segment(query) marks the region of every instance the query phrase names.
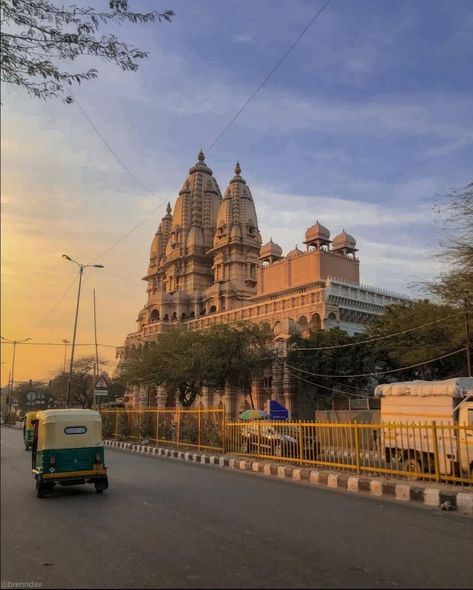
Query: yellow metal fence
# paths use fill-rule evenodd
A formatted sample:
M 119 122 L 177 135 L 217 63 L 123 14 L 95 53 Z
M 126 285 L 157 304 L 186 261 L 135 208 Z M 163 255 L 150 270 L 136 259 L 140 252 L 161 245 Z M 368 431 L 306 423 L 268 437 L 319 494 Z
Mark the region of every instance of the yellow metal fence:
M 304 421 L 294 422 L 264 420 L 249 422 L 227 420 L 223 409 L 139 409 L 133 410 L 107 409 L 101 411 L 105 437 L 121 440 L 147 441 L 181 448 L 185 447 L 244 455 L 273 460 L 295 462 L 301 465 L 334 468 L 359 473 L 375 474 L 469 485 L 473 485 L 473 425 L 446 425 L 434 423 L 347 423 Z
M 169 444 L 176 447 L 186 447 L 223 452 L 224 448 L 224 423 L 225 417 L 223 409 L 174 409 L 113 409 L 101 410 L 103 425 L 104 436 L 120 440 L 133 440 L 140 441 L 147 440 L 152 443 Z
M 360 473 L 380 474 L 450 483 L 473 484 L 473 425 L 441 425 L 434 422 L 410 424 L 386 423 L 379 424 L 320 422 L 280 422 L 257 421 L 248 423 L 226 422 L 225 451 L 253 455 L 259 458 L 296 462 L 302 465 L 322 466 Z

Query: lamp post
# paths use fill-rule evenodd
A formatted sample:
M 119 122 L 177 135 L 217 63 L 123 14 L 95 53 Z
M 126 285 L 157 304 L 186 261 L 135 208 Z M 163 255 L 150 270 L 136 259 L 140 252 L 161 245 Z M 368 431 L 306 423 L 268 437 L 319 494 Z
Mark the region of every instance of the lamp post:
M 13 354 L 12 361 L 11 378 L 9 392 L 8 414 L 10 414 L 11 410 L 12 399 L 14 379 L 15 358 L 16 352 L 16 345 L 24 343 L 31 340 L 31 338 L 27 338 L 23 340 L 12 340 L 2 337 L 0 338 L 5 341 L 13 344 Z
M 78 315 L 81 288 L 82 276 L 84 271 L 86 267 L 99 268 L 104 268 L 103 265 L 85 265 L 77 262 L 67 255 L 63 254 L 63 258 L 75 264 L 79 267 L 79 281 L 77 299 L 75 317 L 74 325 L 73 338 L 71 352 L 69 375 L 68 380 L 66 393 L 65 406 L 67 408 L 69 403 L 69 399 L 72 379 L 73 364 L 76 338 Z

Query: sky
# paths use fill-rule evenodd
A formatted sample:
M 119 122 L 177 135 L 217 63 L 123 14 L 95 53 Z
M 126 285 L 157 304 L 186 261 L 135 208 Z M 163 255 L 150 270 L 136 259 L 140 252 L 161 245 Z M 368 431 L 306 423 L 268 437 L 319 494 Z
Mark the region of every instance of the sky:
M 109 146 L 139 180 L 140 184 L 117 162 L 77 104 L 34 99 L 18 88 L 2 86 L 2 337 L 56 343 L 72 337 L 77 288 L 77 268 L 60 256 L 65 253 L 82 263 L 104 264 L 104 269 L 86 268 L 82 284 L 77 343 L 93 343 L 93 293 L 96 289 L 98 340 L 101 360 L 114 364 L 115 350 L 135 328 L 135 320 L 146 299 L 144 276 L 148 264 L 149 248 L 168 200 L 172 204 L 201 147 L 223 193 L 238 159 L 253 195 L 263 242 L 272 237 L 286 252 L 303 242 L 305 229 L 318 220 L 330 229 L 332 237 L 344 229 L 357 239 L 362 283 L 414 296 L 421 282 L 433 278 L 442 265 L 434 255 L 448 236 L 442 223 L 446 195 L 473 180 L 473 77 L 468 75 L 473 59 L 473 5 L 470 0 L 442 1 L 332 0 L 272 76 L 215 145 L 215 140 L 323 5 L 317 0 L 154 1 L 156 9 L 172 8 L 176 14 L 171 24 L 123 25 L 115 30 L 126 41 L 150 53 L 137 72 L 123 72 L 114 65 L 84 60 L 67 65 L 69 70 L 97 67 L 100 77 L 73 89 L 74 96 Z M 48 379 L 64 364 L 64 346 L 24 345 L 16 348 L 15 381 Z M 2 345 L 2 385 L 6 385 L 12 362 L 12 346 Z M 134 10 L 148 10 L 151 3 L 130 1 Z M 93 346 L 80 346 L 75 356 L 93 353 Z

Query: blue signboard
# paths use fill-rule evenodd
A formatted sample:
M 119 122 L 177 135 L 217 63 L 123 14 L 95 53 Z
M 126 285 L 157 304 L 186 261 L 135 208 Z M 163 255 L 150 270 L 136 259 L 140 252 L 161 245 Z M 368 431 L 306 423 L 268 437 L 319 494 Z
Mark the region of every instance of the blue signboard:
M 270 415 L 270 419 L 275 420 L 288 420 L 288 410 L 278 402 L 274 400 L 270 400 L 269 405 Z

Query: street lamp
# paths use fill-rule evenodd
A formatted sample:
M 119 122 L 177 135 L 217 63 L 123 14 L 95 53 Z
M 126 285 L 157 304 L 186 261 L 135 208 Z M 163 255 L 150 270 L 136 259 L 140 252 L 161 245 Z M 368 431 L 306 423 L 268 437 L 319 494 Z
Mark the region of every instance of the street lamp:
M 11 411 L 12 398 L 13 392 L 14 374 L 16 347 L 17 344 L 21 344 L 31 340 L 31 338 L 27 338 L 23 340 L 17 341 L 19 340 L 13 340 L 5 338 L 2 335 L 0 338 L 6 342 L 13 344 L 13 348 L 12 367 L 11 372 L 10 391 L 8 409 L 8 415 Z
M 73 365 L 75 346 L 77 326 L 80 296 L 81 288 L 82 276 L 85 268 L 89 267 L 98 268 L 104 268 L 104 265 L 85 265 L 73 260 L 70 256 L 63 254 L 62 257 L 69 261 L 73 262 L 75 264 L 79 267 L 79 281 L 77 299 L 72 345 L 71 352 L 69 375 L 68 379 L 65 404 L 66 408 L 68 407 L 71 386 L 72 378 Z

